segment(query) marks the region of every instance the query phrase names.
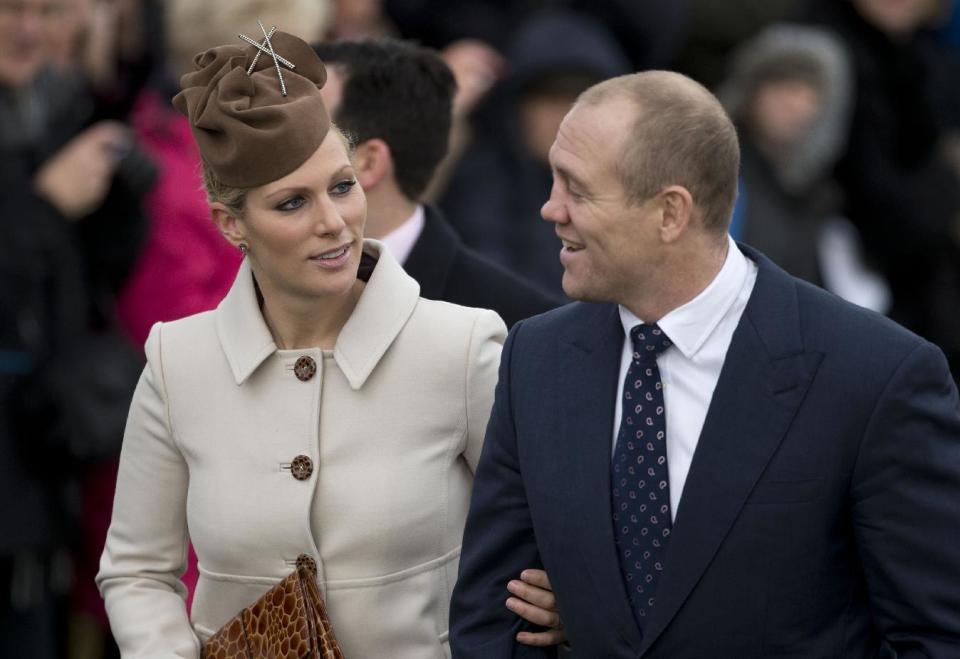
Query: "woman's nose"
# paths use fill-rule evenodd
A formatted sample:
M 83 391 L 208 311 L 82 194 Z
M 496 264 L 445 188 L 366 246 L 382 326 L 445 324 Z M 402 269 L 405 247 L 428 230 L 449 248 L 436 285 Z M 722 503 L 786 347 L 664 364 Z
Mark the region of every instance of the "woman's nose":
M 339 208 L 331 200 L 327 199 L 320 207 L 315 222 L 315 229 L 318 234 L 323 235 L 336 235 L 340 233 L 346 225 Z

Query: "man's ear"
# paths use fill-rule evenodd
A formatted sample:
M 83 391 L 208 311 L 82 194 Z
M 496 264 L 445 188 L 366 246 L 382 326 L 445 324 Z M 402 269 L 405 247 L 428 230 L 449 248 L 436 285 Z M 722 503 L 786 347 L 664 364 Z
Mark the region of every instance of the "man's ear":
M 661 209 L 662 213 L 660 231 L 662 240 L 666 243 L 672 243 L 679 239 L 690 226 L 694 213 L 694 203 L 691 193 L 684 186 L 674 185 L 668 187 L 661 191 L 660 196 Z
M 218 229 L 227 241 L 239 248 L 240 244 L 246 242 L 246 236 L 243 224 L 225 205 L 219 202 L 212 202 L 210 206 L 212 217 Z
M 354 168 L 357 173 L 357 180 L 366 191 L 372 190 L 385 180 L 393 177 L 393 165 L 392 154 L 389 146 L 384 140 L 377 138 L 372 138 L 361 143 L 355 148 L 353 157 Z

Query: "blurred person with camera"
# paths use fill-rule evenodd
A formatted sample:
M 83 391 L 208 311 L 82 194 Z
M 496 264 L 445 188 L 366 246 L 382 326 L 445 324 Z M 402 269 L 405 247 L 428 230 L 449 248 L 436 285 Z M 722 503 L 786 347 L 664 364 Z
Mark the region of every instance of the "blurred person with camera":
M 79 502 L 76 485 L 87 467 L 119 449 L 125 407 L 135 383 L 140 361 L 109 331 L 114 291 L 121 285 L 138 248 L 142 228 L 139 199 L 151 183 L 151 166 L 136 154 L 128 129 L 118 122 L 96 120 L 97 108 L 82 76 L 64 75 L 49 65 L 52 42 L 72 27 L 62 0 L 1 0 L 0 5 L 0 237 L 0 521 L 0 656 L 60 657 L 65 596 L 71 582 L 69 550 L 74 543 Z

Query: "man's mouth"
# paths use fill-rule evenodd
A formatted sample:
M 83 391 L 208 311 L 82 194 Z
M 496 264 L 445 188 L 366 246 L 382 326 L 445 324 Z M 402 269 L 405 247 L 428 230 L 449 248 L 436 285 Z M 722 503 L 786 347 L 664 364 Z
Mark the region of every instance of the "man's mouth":
M 564 251 L 569 252 L 577 252 L 583 250 L 584 246 L 580 244 L 561 239 Z

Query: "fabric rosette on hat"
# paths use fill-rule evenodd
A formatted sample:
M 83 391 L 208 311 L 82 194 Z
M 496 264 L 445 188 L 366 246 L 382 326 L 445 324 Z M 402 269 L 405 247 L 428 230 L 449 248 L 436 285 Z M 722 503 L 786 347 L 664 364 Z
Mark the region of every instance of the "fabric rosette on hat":
M 326 69 L 311 47 L 303 39 L 277 30 L 268 40 L 259 39 L 262 50 L 252 45 L 221 45 L 198 54 L 193 61 L 195 70 L 181 77 L 181 92 L 172 99 L 176 109 L 187 116 L 203 159 L 223 184 L 238 188 L 251 188 L 276 180 L 295 170 L 317 150 L 330 128 L 330 121 L 319 91 L 326 81 Z M 294 65 L 293 69 L 276 61 L 270 53 L 271 45 L 274 54 Z M 246 73 L 255 59 L 256 63 L 251 74 Z M 278 66 L 282 72 L 283 87 L 279 77 Z

